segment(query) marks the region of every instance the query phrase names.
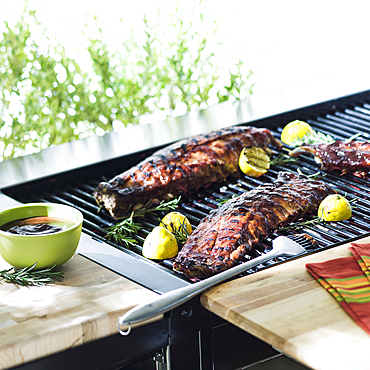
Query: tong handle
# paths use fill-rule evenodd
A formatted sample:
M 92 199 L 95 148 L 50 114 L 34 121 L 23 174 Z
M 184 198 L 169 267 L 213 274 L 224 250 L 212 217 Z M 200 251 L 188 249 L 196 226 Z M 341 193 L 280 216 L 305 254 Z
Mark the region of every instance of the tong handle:
M 145 303 L 137 306 L 127 312 L 118 319 L 117 325 L 120 333 L 126 336 L 130 331 L 132 324 L 155 317 L 179 306 L 193 297 L 209 288 L 241 273 L 246 270 L 266 261 L 282 254 L 281 251 L 276 251 L 272 250 L 264 254 L 249 261 L 201 281 L 163 294 L 149 303 Z M 128 331 L 124 331 L 120 328 L 127 325 L 129 327 Z

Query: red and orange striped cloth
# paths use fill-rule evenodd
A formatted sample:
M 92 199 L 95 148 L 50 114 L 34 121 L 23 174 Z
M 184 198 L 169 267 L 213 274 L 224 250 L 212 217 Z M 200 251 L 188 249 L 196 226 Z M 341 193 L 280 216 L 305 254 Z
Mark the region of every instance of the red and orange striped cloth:
M 361 244 L 351 243 L 349 249 L 352 253 L 351 257 L 340 258 L 320 263 L 312 263 L 306 264 L 306 268 L 311 275 L 336 299 L 343 308 L 354 320 L 357 324 L 370 334 L 370 244 Z

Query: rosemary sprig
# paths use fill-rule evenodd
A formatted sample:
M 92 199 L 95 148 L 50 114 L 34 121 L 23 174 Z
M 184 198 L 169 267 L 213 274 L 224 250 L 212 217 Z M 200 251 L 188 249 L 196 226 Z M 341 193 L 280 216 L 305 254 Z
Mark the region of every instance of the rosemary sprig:
M 173 223 L 171 221 L 169 231 L 173 234 L 179 246 L 179 250 L 184 245 L 186 241 L 190 234 L 188 232 L 186 228 L 185 219 L 181 222 L 180 220 L 180 224 L 178 227 Z M 160 226 L 166 227 L 166 226 L 160 219 Z
M 108 229 L 106 236 L 108 239 L 112 240 L 116 243 L 120 243 L 125 245 L 127 247 L 137 245 L 137 241 L 133 238 L 132 239 L 132 234 L 137 233 L 141 228 L 141 223 L 135 222 L 133 220 L 134 212 L 132 212 L 130 217 L 118 223 L 112 227 Z
M 355 134 L 350 137 L 344 141 L 346 144 L 351 142 L 352 141 L 356 138 L 362 135 L 360 134 L 362 133 L 358 133 L 356 134 Z
M 349 202 L 351 206 L 352 210 L 353 209 L 357 208 L 356 202 L 357 202 L 359 198 L 356 197 L 356 198 L 349 200 Z M 347 195 L 346 193 L 345 198 Z
M 33 266 L 27 267 L 18 270 L 13 267 L 9 269 L 0 271 L 0 280 L 4 280 L 5 282 L 12 283 L 16 285 L 29 287 L 30 286 L 44 286 L 50 283 L 54 283 L 57 281 L 62 281 L 64 277 L 64 273 L 60 271 L 53 271 L 55 265 L 51 267 L 40 270 L 34 270 L 37 264 L 37 261 Z
M 302 227 L 306 227 L 310 228 L 319 224 L 323 224 L 327 222 L 322 218 L 318 216 L 315 216 L 310 220 L 299 221 L 292 224 L 290 224 L 285 227 L 278 230 L 277 229 L 278 232 L 292 230 L 297 230 L 301 228 Z
M 324 133 L 313 131 L 312 133 L 308 133 L 301 138 L 299 140 L 299 138 L 295 140 L 292 146 L 300 146 L 304 144 L 328 143 L 329 144 L 334 142 L 335 141 L 333 137 L 329 135 L 325 135 Z M 349 143 L 358 137 L 361 136 L 361 132 L 353 135 L 345 140 L 344 141 L 345 143 Z
M 270 165 L 272 166 L 280 164 L 294 163 L 299 159 L 283 154 L 284 153 L 280 153 L 278 156 L 270 160 Z
M 183 245 L 184 245 L 189 236 L 189 234 L 186 229 L 182 230 L 178 230 L 172 231 L 172 233 L 175 237 L 178 243 L 179 247 L 180 250 Z
M 326 176 L 327 174 L 319 172 L 317 172 L 312 174 L 306 175 L 305 172 L 304 174 L 300 168 L 297 168 L 297 172 L 299 175 L 303 175 L 307 177 L 307 178 L 311 178 L 315 180 L 320 179 Z
M 224 198 L 217 198 L 216 200 L 219 204 L 220 205 L 221 205 L 238 196 L 239 195 L 233 194 L 232 196 Z
M 293 146 L 300 146 L 304 144 L 328 143 L 331 143 L 335 141 L 333 137 L 329 135 L 319 132 L 313 130 L 311 133 L 308 133 L 301 138 L 297 138 L 292 145 Z
M 145 205 L 137 209 L 131 213 L 130 218 L 137 217 L 142 217 L 148 214 L 151 214 L 160 211 L 172 211 L 178 208 L 181 197 L 168 201 L 162 201 L 158 204 L 153 203 L 153 201 L 149 200 Z
M 148 214 L 152 214 L 159 211 L 172 211 L 178 208 L 181 197 L 177 198 L 166 202 L 162 200 L 159 204 L 155 204 L 151 201 L 148 202 L 143 206 L 131 212 L 130 216 L 113 226 L 108 229 L 106 236 L 109 239 L 119 243 L 123 244 L 127 247 L 137 245 L 137 241 L 131 236 L 136 233 L 142 228 L 142 224 L 134 221 L 134 218 L 143 217 Z

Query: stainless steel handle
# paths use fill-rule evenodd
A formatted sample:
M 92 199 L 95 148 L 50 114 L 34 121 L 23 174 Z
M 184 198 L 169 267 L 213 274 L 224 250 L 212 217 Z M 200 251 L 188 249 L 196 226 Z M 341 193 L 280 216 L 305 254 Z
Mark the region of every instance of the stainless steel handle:
M 211 287 L 239 274 L 244 271 L 268 260 L 284 254 L 281 250 L 275 250 L 273 249 L 265 254 L 227 270 L 199 282 L 163 294 L 156 298 L 151 302 L 139 305 L 136 307 L 130 310 L 119 318 L 117 324 L 121 334 L 126 335 L 130 332 L 131 324 L 146 320 L 173 309 L 179 306 L 193 297 Z M 129 329 L 128 331 L 123 331 L 121 326 L 125 326 L 128 325 Z

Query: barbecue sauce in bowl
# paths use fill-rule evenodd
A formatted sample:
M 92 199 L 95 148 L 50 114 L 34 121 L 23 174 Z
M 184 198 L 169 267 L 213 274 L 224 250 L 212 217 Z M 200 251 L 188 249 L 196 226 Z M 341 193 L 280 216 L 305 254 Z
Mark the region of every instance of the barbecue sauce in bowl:
M 42 217 L 32 217 L 30 218 L 12 221 L 1 226 L 0 230 L 19 235 L 40 235 L 56 233 L 64 230 L 73 225 L 74 223 L 70 220 L 51 217 L 44 216 Z

